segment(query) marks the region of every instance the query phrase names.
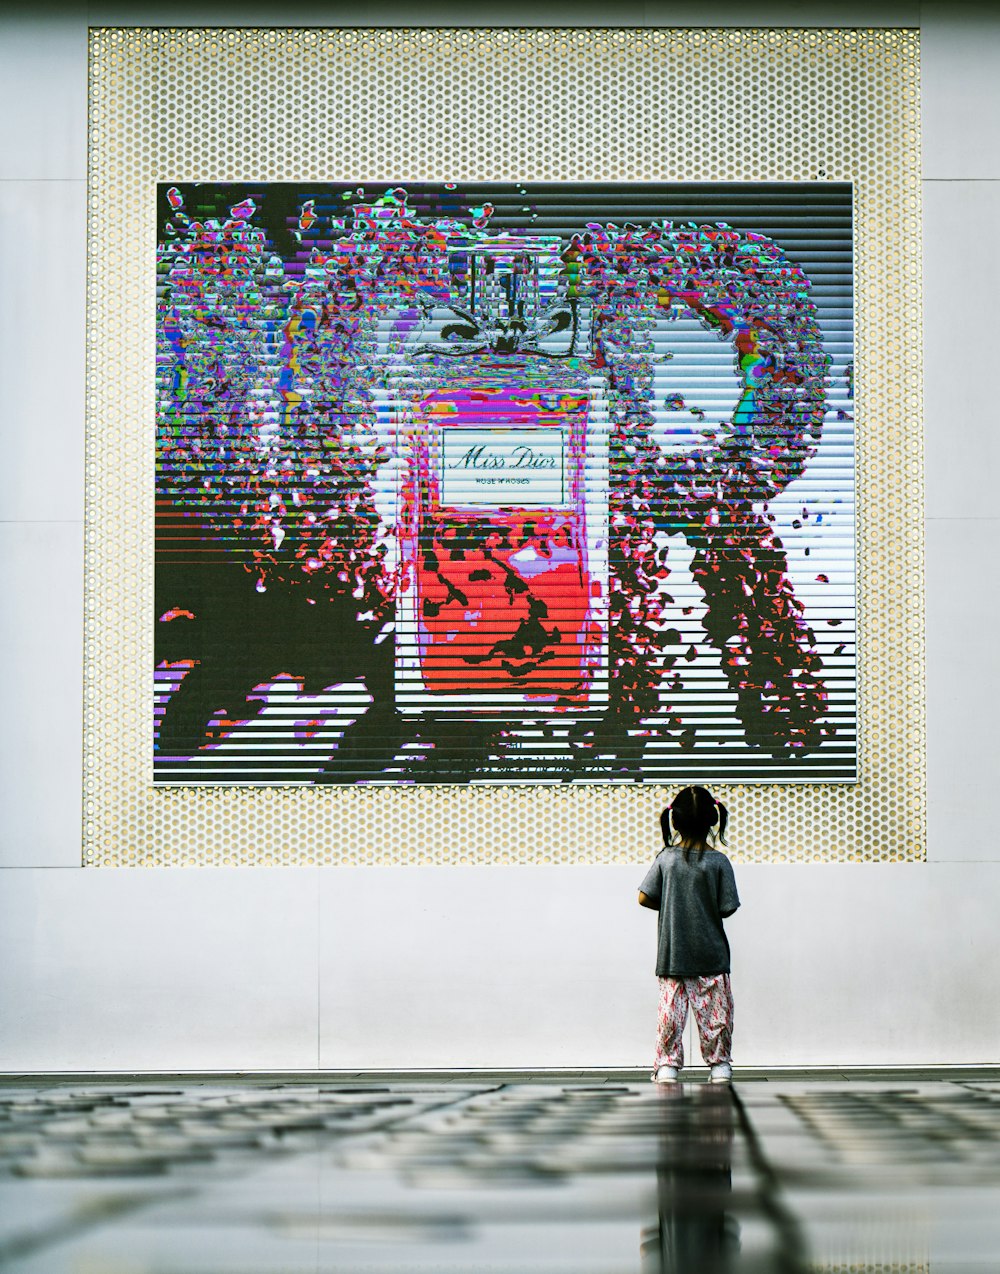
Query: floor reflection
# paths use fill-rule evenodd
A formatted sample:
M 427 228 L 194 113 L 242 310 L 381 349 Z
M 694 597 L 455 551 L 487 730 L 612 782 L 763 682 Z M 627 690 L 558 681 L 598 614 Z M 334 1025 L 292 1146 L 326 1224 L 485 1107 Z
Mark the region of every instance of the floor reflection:
M 127 1084 L 12 1084 L 0 1090 L 0 1268 L 26 1274 L 289 1274 L 348 1271 L 352 1274 L 547 1274 L 841 1274 L 970 1274 L 996 1268 L 1000 1251 L 1000 1083 L 757 1082 L 718 1087 L 692 1083 L 664 1088 L 645 1083 L 223 1084 L 180 1082 L 149 1089 Z
M 724 1274 L 737 1266 L 740 1249 L 740 1224 L 732 1209 L 732 1154 L 736 1123 L 735 1098 L 730 1088 L 705 1084 L 689 1088 L 679 1084 L 662 1088 L 657 1179 L 657 1225 L 642 1234 L 643 1274 Z

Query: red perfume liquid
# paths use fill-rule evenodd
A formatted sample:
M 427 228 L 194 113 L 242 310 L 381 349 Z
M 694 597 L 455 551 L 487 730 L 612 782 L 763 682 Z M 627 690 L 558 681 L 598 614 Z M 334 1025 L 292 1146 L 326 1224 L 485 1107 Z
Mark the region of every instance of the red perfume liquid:
M 497 711 L 524 715 L 598 708 L 606 701 L 606 485 L 600 481 L 600 446 L 590 450 L 592 395 L 577 367 L 537 367 L 538 359 L 491 360 L 457 382 L 420 393 L 413 402 L 404 508 L 403 594 L 397 632 L 397 697 L 403 710 Z

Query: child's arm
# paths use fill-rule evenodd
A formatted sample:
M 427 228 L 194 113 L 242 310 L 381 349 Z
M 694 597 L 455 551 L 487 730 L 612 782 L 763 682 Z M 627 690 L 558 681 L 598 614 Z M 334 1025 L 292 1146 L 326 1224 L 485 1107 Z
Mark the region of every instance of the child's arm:
M 741 904 L 736 887 L 734 872 L 727 858 L 722 860 L 722 868 L 718 878 L 717 902 L 722 919 L 727 919 L 735 913 Z
M 663 887 L 659 857 L 657 857 L 640 883 L 638 895 L 638 902 L 641 907 L 656 910 L 660 910 L 660 899 Z

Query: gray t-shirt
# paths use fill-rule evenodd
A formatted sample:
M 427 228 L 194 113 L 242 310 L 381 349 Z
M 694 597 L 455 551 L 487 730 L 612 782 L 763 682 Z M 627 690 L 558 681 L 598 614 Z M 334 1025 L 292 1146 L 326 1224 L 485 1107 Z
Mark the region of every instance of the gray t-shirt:
M 707 849 L 699 859 L 696 849 L 690 850 L 688 860 L 680 848 L 667 847 L 660 852 L 638 888 L 659 908 L 656 974 L 660 977 L 694 977 L 730 972 L 730 952 L 722 921 L 740 906 L 732 867 L 727 857 L 717 850 Z

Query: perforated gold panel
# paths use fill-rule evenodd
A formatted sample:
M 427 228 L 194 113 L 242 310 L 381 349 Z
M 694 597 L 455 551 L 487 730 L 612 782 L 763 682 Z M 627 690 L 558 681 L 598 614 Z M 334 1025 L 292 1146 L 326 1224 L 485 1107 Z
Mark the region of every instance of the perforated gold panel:
M 929 1274 L 930 1266 L 928 1262 L 900 1261 L 890 1261 L 874 1262 L 865 1260 L 852 1263 L 828 1264 L 815 1264 L 811 1267 L 814 1274 Z
M 670 789 L 642 786 L 529 787 L 153 789 L 151 704 L 154 438 L 154 266 L 156 181 L 286 180 L 853 181 L 856 189 L 859 492 L 860 780 L 857 785 L 743 785 L 716 789 L 731 809 L 734 859 L 748 861 L 914 860 L 924 858 L 924 742 L 918 33 L 898 30 L 103 30 L 91 33 L 87 461 L 84 863 L 98 865 L 353 863 L 588 863 L 641 861 L 657 846 L 657 815 Z

